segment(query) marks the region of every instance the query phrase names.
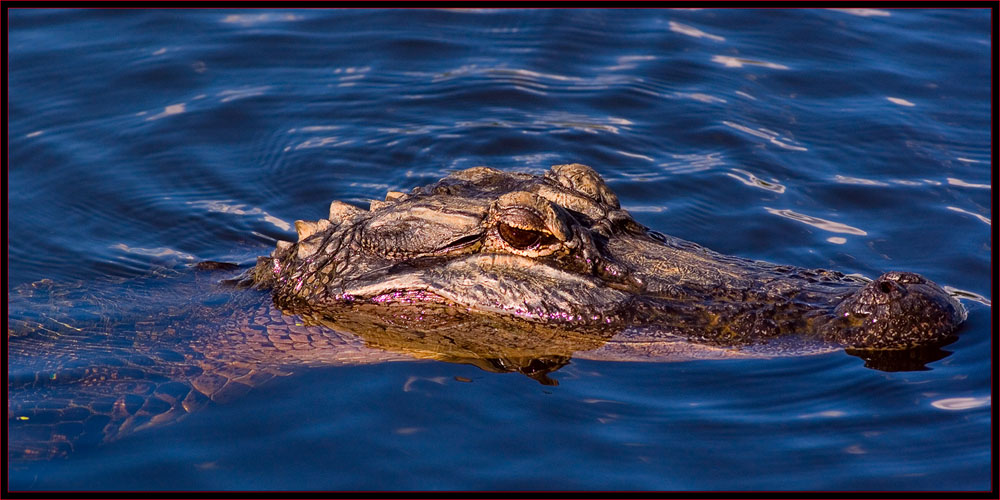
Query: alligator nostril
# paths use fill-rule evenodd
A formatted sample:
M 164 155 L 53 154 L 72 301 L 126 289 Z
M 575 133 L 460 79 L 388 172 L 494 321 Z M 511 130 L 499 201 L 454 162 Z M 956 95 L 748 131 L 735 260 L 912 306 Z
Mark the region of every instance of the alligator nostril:
M 894 287 L 892 283 L 888 281 L 881 281 L 879 284 L 879 290 L 883 293 L 888 294 L 892 292 Z
M 909 283 L 917 284 L 924 283 L 926 280 L 920 275 L 915 273 L 892 271 L 883 275 L 883 279 L 905 284 L 911 284 Z

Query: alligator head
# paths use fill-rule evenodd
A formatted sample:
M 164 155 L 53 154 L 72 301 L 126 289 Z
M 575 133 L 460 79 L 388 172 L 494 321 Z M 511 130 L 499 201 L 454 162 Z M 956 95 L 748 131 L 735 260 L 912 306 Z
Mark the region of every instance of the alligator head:
M 823 270 L 810 270 L 723 255 L 693 243 L 648 230 L 620 207 L 618 199 L 594 170 L 581 164 L 556 165 L 542 176 L 478 167 L 453 173 L 435 184 L 413 189 L 410 193 L 389 192 L 384 201 L 372 201 L 368 211 L 334 200 L 327 219 L 296 222 L 298 242 L 280 242 L 270 256 L 260 258 L 248 277 L 258 288 L 272 288 L 275 303 L 287 311 L 318 317 L 335 317 L 338 311 L 361 304 L 387 308 L 433 305 L 435 311 L 450 310 L 559 326 L 614 332 L 632 327 L 698 343 L 733 346 L 752 344 L 787 334 L 801 334 L 846 347 L 865 349 L 899 349 L 939 342 L 950 337 L 967 314 L 960 304 L 934 283 L 913 273 L 889 272 L 872 281 Z

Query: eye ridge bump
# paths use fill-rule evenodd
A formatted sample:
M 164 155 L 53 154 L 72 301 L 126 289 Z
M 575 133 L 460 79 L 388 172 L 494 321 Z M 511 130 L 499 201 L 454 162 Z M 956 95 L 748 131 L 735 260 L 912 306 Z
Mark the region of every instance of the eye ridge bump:
M 529 219 L 530 223 L 534 223 L 535 225 L 544 226 L 544 218 L 534 207 L 520 206 L 507 206 L 501 213 L 501 219 L 505 222 L 512 225 L 520 219 Z

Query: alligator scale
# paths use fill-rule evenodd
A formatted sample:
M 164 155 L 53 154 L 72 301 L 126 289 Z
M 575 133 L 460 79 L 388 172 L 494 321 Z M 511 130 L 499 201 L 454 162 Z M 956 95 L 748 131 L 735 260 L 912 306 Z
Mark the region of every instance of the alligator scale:
M 8 316 L 8 409 L 12 457 L 48 457 L 67 454 L 79 443 L 113 440 L 135 430 L 175 420 L 207 402 L 227 400 L 268 379 L 302 367 L 404 360 L 418 358 L 470 363 L 492 371 L 519 371 L 545 383 L 555 383 L 545 375 L 574 359 L 667 361 L 808 354 L 845 348 L 882 369 L 900 369 L 879 363 L 898 354 L 945 344 L 965 318 L 965 309 L 938 285 L 914 273 L 892 271 L 870 280 L 825 270 L 797 268 L 723 255 L 698 245 L 647 229 L 621 208 L 616 196 L 594 170 L 581 164 L 555 165 L 542 176 L 481 167 L 463 170 L 408 193 L 392 192 L 365 210 L 334 200 L 327 219 L 296 222 L 298 242 L 279 241 L 274 251 L 227 285 L 218 283 L 219 270 L 198 271 L 169 295 L 186 299 L 166 308 L 162 298 L 141 297 L 149 312 L 112 326 L 115 306 L 40 284 L 22 294 L 48 297 L 49 312 Z M 86 328 L 55 319 L 61 311 L 85 306 L 95 310 L 96 319 Z M 271 299 L 248 288 L 270 291 Z

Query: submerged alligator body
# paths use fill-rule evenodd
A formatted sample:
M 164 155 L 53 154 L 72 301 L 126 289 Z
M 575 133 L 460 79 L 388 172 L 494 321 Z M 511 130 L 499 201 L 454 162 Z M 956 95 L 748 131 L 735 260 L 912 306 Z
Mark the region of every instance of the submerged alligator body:
M 391 305 L 422 303 L 575 328 L 655 330 L 661 335 L 715 346 L 744 346 L 794 334 L 843 347 L 869 349 L 900 349 L 938 342 L 951 335 L 966 316 L 963 307 L 936 284 L 914 273 L 892 271 L 870 281 L 832 271 L 796 268 L 723 255 L 696 244 L 649 230 L 621 208 L 616 196 L 592 168 L 579 164 L 556 165 L 542 176 L 478 167 L 456 172 L 437 183 L 405 193 L 392 192 L 365 211 L 335 200 L 327 220 L 297 221 L 298 243 L 280 242 L 270 257 L 262 257 L 248 279 L 257 287 L 273 289 L 275 303 L 295 313 L 321 317 L 356 303 Z
M 729 256 L 645 228 L 620 207 L 616 197 L 593 169 L 577 164 L 555 166 L 542 176 L 479 167 L 453 173 L 439 182 L 404 193 L 392 192 L 366 210 L 334 201 L 327 219 L 296 222 L 298 242 L 279 242 L 274 251 L 231 282 L 242 287 L 222 286 L 217 281 L 229 266 L 199 265 L 202 271 L 142 282 L 60 287 L 45 280 L 13 290 L 8 307 L 8 457 L 18 459 L 63 456 L 84 445 L 116 440 L 135 431 L 175 421 L 209 402 L 225 402 L 274 377 L 306 367 L 427 359 L 473 364 L 489 371 L 516 371 L 548 384 L 556 383 L 546 375 L 574 359 L 668 361 L 797 355 L 845 348 L 877 369 L 915 369 L 946 354 L 936 348 L 949 340 L 967 313 L 961 305 L 933 282 L 913 273 L 889 272 L 872 281 L 831 271 L 782 266 Z

